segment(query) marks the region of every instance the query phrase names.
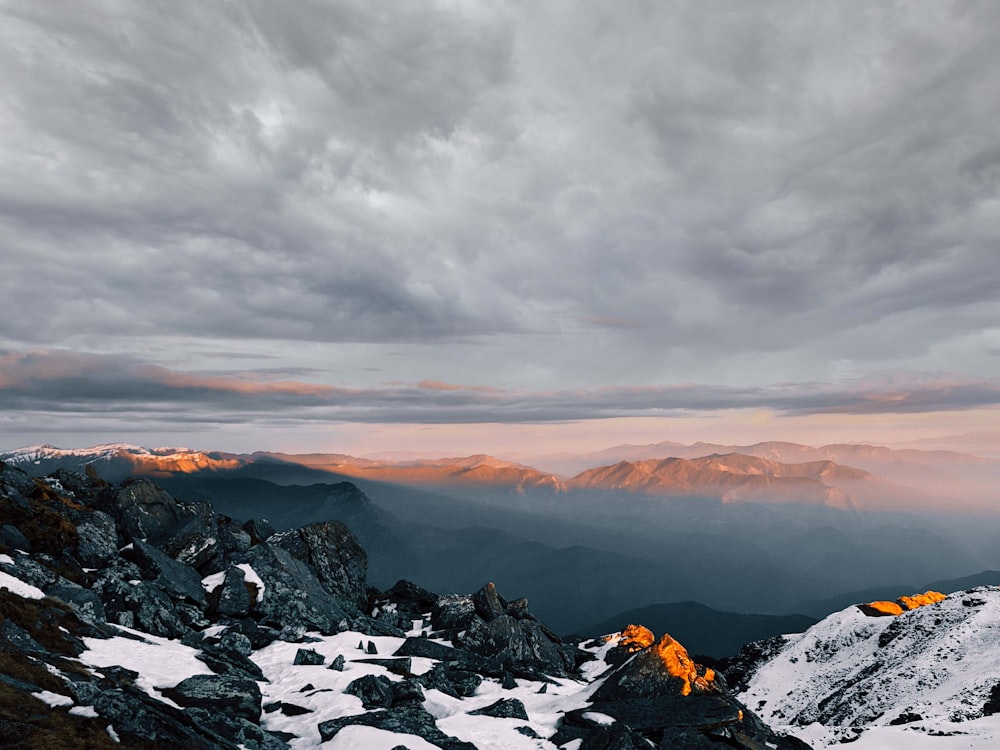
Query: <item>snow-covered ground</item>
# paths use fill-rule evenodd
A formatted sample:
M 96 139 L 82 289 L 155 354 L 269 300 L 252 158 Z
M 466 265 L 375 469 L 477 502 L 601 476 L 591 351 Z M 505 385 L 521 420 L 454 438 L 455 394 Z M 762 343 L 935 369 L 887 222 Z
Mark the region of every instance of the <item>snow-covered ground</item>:
M 740 699 L 774 728 L 792 733 L 819 749 L 851 739 L 854 750 L 881 748 L 924 748 L 991 750 L 1000 746 L 1000 717 L 982 715 L 993 688 L 1000 683 L 1000 587 L 982 587 L 948 596 L 944 601 L 905 612 L 897 617 L 868 617 L 854 606 L 831 615 L 801 635 L 790 637 L 790 643 L 755 675 Z
M 390 657 L 405 639 L 385 636 L 375 637 L 348 631 L 305 644 L 277 642 L 251 655 L 269 681 L 261 684 L 264 703 L 281 701 L 310 709 L 309 713 L 289 717 L 278 711 L 263 715 L 262 725 L 265 729 L 292 733 L 299 736 L 289 744 L 297 750 L 320 747 L 319 722 L 364 712 L 360 699 L 342 692 L 351 681 L 368 674 L 383 675 L 393 682 L 403 679 L 380 666 L 362 663 L 360 659 Z M 558 719 L 564 712 L 586 706 L 589 695 L 597 687 L 591 680 L 607 666 L 600 661 L 589 663 L 585 680 L 555 679 L 540 693 L 544 683 L 518 679 L 516 689 L 503 689 L 497 679 L 485 678 L 473 697 L 458 699 L 432 689 L 425 689 L 424 707 L 435 717 L 439 729 L 444 733 L 472 743 L 482 750 L 535 750 L 554 747 L 551 743 L 518 732 L 518 727 L 530 727 L 540 738 L 555 734 Z M 360 727 L 347 727 L 321 747 L 330 750 L 346 750 L 350 748 L 392 748 L 403 742 L 398 734 Z M 468 712 L 488 706 L 501 698 L 516 698 L 524 704 L 529 720 L 471 716 Z M 296 650 L 303 647 L 310 648 L 325 656 L 325 665 L 293 666 Z M 431 669 L 436 661 L 431 659 L 412 657 L 412 672 L 418 676 Z M 407 735 L 404 743 L 415 750 L 435 747 L 415 736 Z M 346 663 L 342 672 L 329 669 L 328 665 L 339 655 L 344 656 Z M 379 653 L 374 658 L 358 645 L 366 645 L 372 641 Z M 305 685 L 313 685 L 311 689 L 303 691 Z M 417 629 L 409 635 L 420 635 Z M 609 642 L 602 651 L 614 645 Z

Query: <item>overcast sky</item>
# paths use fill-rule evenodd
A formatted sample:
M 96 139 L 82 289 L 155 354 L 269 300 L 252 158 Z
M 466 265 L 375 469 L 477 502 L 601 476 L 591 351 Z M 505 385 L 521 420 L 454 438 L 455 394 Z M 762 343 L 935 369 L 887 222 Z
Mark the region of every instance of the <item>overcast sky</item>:
M 876 427 L 899 428 L 898 439 L 991 429 L 1000 415 L 1000 2 L 926 0 L 891 2 L 622 2 L 341 2 L 337 0 L 121 2 L 0 0 L 0 448 L 45 441 L 69 445 L 116 439 L 234 449 L 325 449 L 429 448 L 475 434 L 489 450 L 488 434 L 627 440 L 629 424 L 642 439 L 726 439 L 697 425 L 767 424 L 761 438 L 803 433 L 809 425 L 856 425 L 837 437 L 888 440 Z

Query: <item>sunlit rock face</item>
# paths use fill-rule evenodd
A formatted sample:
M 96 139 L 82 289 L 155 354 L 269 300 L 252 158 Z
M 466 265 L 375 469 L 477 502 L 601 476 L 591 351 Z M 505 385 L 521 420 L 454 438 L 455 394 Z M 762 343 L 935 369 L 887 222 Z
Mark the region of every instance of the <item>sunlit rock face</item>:
M 617 669 L 594 694 L 594 701 L 615 700 L 640 696 L 671 695 L 685 696 L 718 692 L 714 671 L 694 662 L 685 648 L 668 634 L 664 634 L 657 642 L 652 643 L 652 632 L 641 626 L 630 625 L 623 634 L 623 638 L 619 648 L 634 652 L 635 656 Z
M 924 593 L 901 597 L 895 601 L 880 600 L 858 605 L 861 612 L 870 617 L 897 616 L 905 612 L 924 606 L 942 601 L 946 598 L 943 593 L 932 591 L 928 591 Z

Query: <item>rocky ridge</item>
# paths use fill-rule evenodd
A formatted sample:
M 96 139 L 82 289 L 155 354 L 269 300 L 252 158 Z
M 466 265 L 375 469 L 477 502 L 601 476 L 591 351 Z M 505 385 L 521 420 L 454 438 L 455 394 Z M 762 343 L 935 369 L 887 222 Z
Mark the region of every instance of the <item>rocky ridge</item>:
M 1000 587 L 984 586 L 943 596 L 934 592 L 900 599 L 850 607 L 828 617 L 801 634 L 749 645 L 740 656 L 725 665 L 739 692 L 739 697 L 771 725 L 780 726 L 819 745 L 850 741 L 855 748 L 929 746 L 973 748 L 996 748 L 1000 728 Z M 928 743 L 932 737 L 941 745 Z
M 585 750 L 649 747 L 802 748 L 803 743 L 775 734 L 731 695 L 722 676 L 696 664 L 678 642 L 636 630 L 586 643 L 565 643 L 532 616 L 524 599 L 507 600 L 489 583 L 473 594 L 440 596 L 403 580 L 385 592 L 366 586 L 367 555 L 342 522 L 319 522 L 277 535 L 261 518 L 240 524 L 201 503 L 181 503 L 146 479 L 107 484 L 92 469 L 83 475 L 63 469 L 46 478 L 35 478 L 0 462 L 0 745 L 7 747 L 124 747 L 255 748 L 310 747 L 513 748 L 576 747 Z

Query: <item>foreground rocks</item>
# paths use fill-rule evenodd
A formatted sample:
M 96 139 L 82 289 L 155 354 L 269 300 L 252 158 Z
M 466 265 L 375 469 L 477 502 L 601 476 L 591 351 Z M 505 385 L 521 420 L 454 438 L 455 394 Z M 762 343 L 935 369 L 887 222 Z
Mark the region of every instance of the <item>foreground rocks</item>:
M 491 582 L 473 594 L 439 596 L 405 580 L 383 593 L 366 588 L 367 555 L 344 524 L 324 521 L 277 535 L 264 519 L 238 523 L 202 503 L 181 503 L 145 479 L 108 485 L 96 476 L 63 471 L 43 480 L 0 465 L 0 746 L 238 748 L 275 750 L 308 733 L 322 743 L 353 726 L 417 736 L 445 750 L 474 750 L 475 744 L 444 730 L 427 706 L 427 699 L 472 701 L 456 714 L 556 745 L 580 739 L 582 748 L 676 747 L 797 748 L 804 746 L 777 736 L 730 696 L 724 678 L 695 663 L 679 643 L 634 626 L 613 643 L 567 644 L 534 618 L 525 599 L 506 600 Z M 534 708 L 549 689 L 577 702 L 553 723 L 552 712 Z M 97 657 L 104 642 L 129 653 L 163 653 L 149 661 L 133 660 L 134 672 L 113 656 Z M 592 694 L 584 689 L 596 678 L 601 684 Z M 343 694 L 335 702 L 324 699 L 331 691 Z M 151 663 L 158 671 L 140 674 Z

